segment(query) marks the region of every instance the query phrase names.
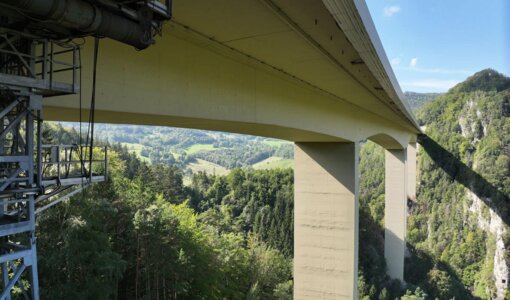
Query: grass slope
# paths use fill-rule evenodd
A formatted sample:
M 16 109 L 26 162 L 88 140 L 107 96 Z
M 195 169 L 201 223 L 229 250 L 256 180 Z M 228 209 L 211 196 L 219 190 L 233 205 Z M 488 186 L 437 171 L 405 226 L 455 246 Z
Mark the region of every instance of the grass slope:
M 219 148 L 215 148 L 213 144 L 195 144 L 189 147 L 185 150 L 188 155 L 196 153 L 202 151 L 211 151 L 216 150 Z
M 187 167 L 194 173 L 204 171 L 209 174 L 221 175 L 225 175 L 229 173 L 230 170 L 227 169 L 221 166 L 214 163 L 210 162 L 200 159 L 196 159 L 196 162 L 190 163 Z
M 257 170 L 264 169 L 278 169 L 293 168 L 293 160 L 280 158 L 281 157 L 272 156 L 253 165 L 252 166 L 253 168 Z

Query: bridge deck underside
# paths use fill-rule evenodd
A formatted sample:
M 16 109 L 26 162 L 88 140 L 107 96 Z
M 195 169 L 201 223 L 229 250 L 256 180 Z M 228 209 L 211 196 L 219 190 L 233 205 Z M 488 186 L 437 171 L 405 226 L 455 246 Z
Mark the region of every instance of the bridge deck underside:
M 268 1 L 264 0 L 238 1 L 219 1 L 192 0 L 174 2 L 175 19 L 165 29 L 157 44 L 142 52 L 106 39 L 101 43 L 99 56 L 97 108 L 96 120 L 102 122 L 174 126 L 227 131 L 273 137 L 296 141 L 358 141 L 370 138 L 388 148 L 400 148 L 407 144 L 418 131 L 413 124 L 389 104 L 389 95 L 377 88 L 377 81 L 364 64 L 353 64 L 359 56 L 324 5 L 315 1 Z M 72 97 L 56 97 L 45 101 L 45 118 L 51 120 L 78 120 L 78 96 Z M 82 107 L 88 107 L 91 91 L 92 41 L 88 40 L 82 50 L 83 68 L 82 90 L 84 102 Z

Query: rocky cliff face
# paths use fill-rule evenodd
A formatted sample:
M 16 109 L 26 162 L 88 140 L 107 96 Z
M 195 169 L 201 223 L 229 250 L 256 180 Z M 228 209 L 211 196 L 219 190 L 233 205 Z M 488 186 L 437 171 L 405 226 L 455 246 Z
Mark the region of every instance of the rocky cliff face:
M 426 135 L 420 136 L 417 198 L 408 213 L 407 238 L 409 253 L 405 266 L 406 288 L 420 296 L 413 299 L 510 299 L 508 291 L 510 243 L 510 78 L 491 70 L 484 70 L 474 75 L 445 94 L 428 103 L 418 111 L 417 116 Z M 375 149 L 374 144 L 368 143 L 361 154 L 360 207 L 360 272 L 360 294 L 367 299 L 391 299 L 402 296 L 385 276 L 380 276 L 383 238 L 382 233 L 384 214 L 384 157 L 382 149 Z
M 504 299 L 508 287 L 509 269 L 505 259 L 507 252 L 504 237 L 507 231 L 506 227 L 501 217 L 492 209 L 487 207 L 481 199 L 476 194 L 469 190 L 467 192 L 468 198 L 472 201 L 468 211 L 476 217 L 477 225 L 486 232 L 492 236 L 486 242 L 493 245 L 488 245 L 487 249 L 494 249 L 493 254 L 493 271 L 492 273 L 496 290 L 495 293 L 497 299 Z M 485 210 L 489 211 L 489 215 L 484 215 Z M 486 201 L 490 201 L 490 199 L 486 199 Z
M 430 143 L 419 152 L 420 173 L 418 193 L 418 207 L 409 219 L 409 241 L 418 251 L 428 254 L 434 262 L 425 279 L 433 296 L 442 299 L 478 297 L 484 299 L 504 299 L 508 290 L 509 268 L 505 257 L 510 256 L 509 226 L 510 222 L 510 98 L 510 78 L 492 70 L 485 70 L 476 74 L 427 105 L 417 113 Z
M 488 234 L 492 236 L 487 241 L 487 249 L 493 249 L 493 273 L 494 284 L 496 289 L 495 293 L 496 299 L 504 299 L 508 286 L 509 268 L 505 259 L 508 254 L 506 249 L 508 245 L 505 244 L 504 237 L 507 231 L 505 224 L 495 209 L 488 206 L 484 203 L 491 202 L 490 197 L 483 200 L 473 192 L 474 188 L 472 186 L 466 190 L 467 197 L 471 202 L 468 211 L 476 216 L 477 225 Z M 481 110 L 477 102 L 484 100 L 484 92 L 474 92 L 473 96 L 467 102 L 461 112 L 459 119 L 459 123 L 462 136 L 470 141 L 471 145 L 476 148 L 477 144 L 487 136 L 489 127 L 491 122 L 490 118 L 486 112 Z M 475 172 L 478 164 L 475 159 L 471 165 Z M 484 214 L 484 210 L 489 212 Z

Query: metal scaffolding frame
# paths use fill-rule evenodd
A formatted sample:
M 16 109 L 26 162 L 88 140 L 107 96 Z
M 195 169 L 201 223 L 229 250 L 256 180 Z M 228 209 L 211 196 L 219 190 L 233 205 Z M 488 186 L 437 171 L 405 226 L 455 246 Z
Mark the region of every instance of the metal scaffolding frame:
M 36 214 L 74 195 L 82 188 L 92 183 L 106 180 L 107 172 L 107 147 L 94 147 L 96 151 L 91 151 L 90 146 L 74 145 L 55 146 L 42 144 L 42 123 L 41 114 L 43 97 L 78 93 L 79 46 L 71 44 L 57 43 L 17 32 L 0 29 L 0 241 L 1 289 L 0 300 L 6 299 L 10 300 L 13 287 L 17 285 L 26 299 L 39 299 L 39 291 L 35 229 L 36 225 Z M 73 186 L 78 188 L 59 199 L 55 199 L 60 192 L 66 191 Z
M 80 93 L 80 47 L 72 42 L 73 38 L 89 36 L 106 37 L 131 45 L 138 49 L 144 49 L 153 44 L 156 35 L 161 34 L 163 23 L 172 18 L 172 0 L 123 1 L 119 0 L 36 0 L 24 1 L 0 0 L 0 266 L 1 300 L 6 299 L 10 300 L 13 287 L 17 285 L 26 299 L 39 299 L 35 230 L 37 214 L 70 197 L 94 182 L 104 181 L 107 177 L 107 148 L 82 145 L 42 146 L 42 125 L 41 112 L 43 97 Z M 95 106 L 91 105 L 91 124 Z M 91 126 L 91 144 L 93 144 L 93 126 Z M 66 195 L 58 199 L 58 194 L 65 191 Z M 95 103 L 94 92 L 91 103 Z M 98 44 L 96 38 L 96 57 Z M 41 16 L 41 11 L 48 12 Z

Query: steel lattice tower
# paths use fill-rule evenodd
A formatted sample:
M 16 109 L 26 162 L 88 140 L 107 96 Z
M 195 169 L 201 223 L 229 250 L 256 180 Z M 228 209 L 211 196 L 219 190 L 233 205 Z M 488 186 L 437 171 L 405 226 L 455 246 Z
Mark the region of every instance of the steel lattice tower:
M 35 231 L 37 214 L 73 195 L 92 183 L 107 180 L 107 147 L 94 147 L 87 145 L 42 145 L 42 117 L 43 99 L 47 97 L 80 93 L 80 46 L 74 43 L 72 39 L 90 36 L 110 38 L 142 50 L 153 44 L 157 35 L 161 34 L 163 23 L 172 18 L 172 0 L 125 1 L 121 0 L 0 0 L 0 242 L 1 288 L 0 300 L 11 298 L 12 287 L 18 286 L 25 298 L 38 299 L 39 295 Z M 65 196 L 55 196 L 65 191 Z M 93 128 L 93 113 L 90 119 Z M 90 111 L 95 111 L 92 104 Z
M 57 194 L 70 186 L 106 180 L 106 147 L 99 160 L 94 153 L 94 160 L 87 155 L 89 147 L 80 145 L 58 146 L 42 145 L 41 116 L 43 97 L 78 93 L 79 46 L 61 43 L 57 44 L 45 39 L 39 39 L 17 32 L 0 30 L 0 255 L 2 290 L 0 299 L 10 299 L 12 288 L 17 284 L 26 298 L 39 299 L 39 290 L 37 264 L 35 226 L 36 213 L 42 211 L 60 201 L 54 199 Z M 68 82 L 57 81 L 56 77 L 67 79 Z M 98 174 L 94 164 L 101 164 Z M 80 188 L 66 195 L 68 197 L 77 192 Z

